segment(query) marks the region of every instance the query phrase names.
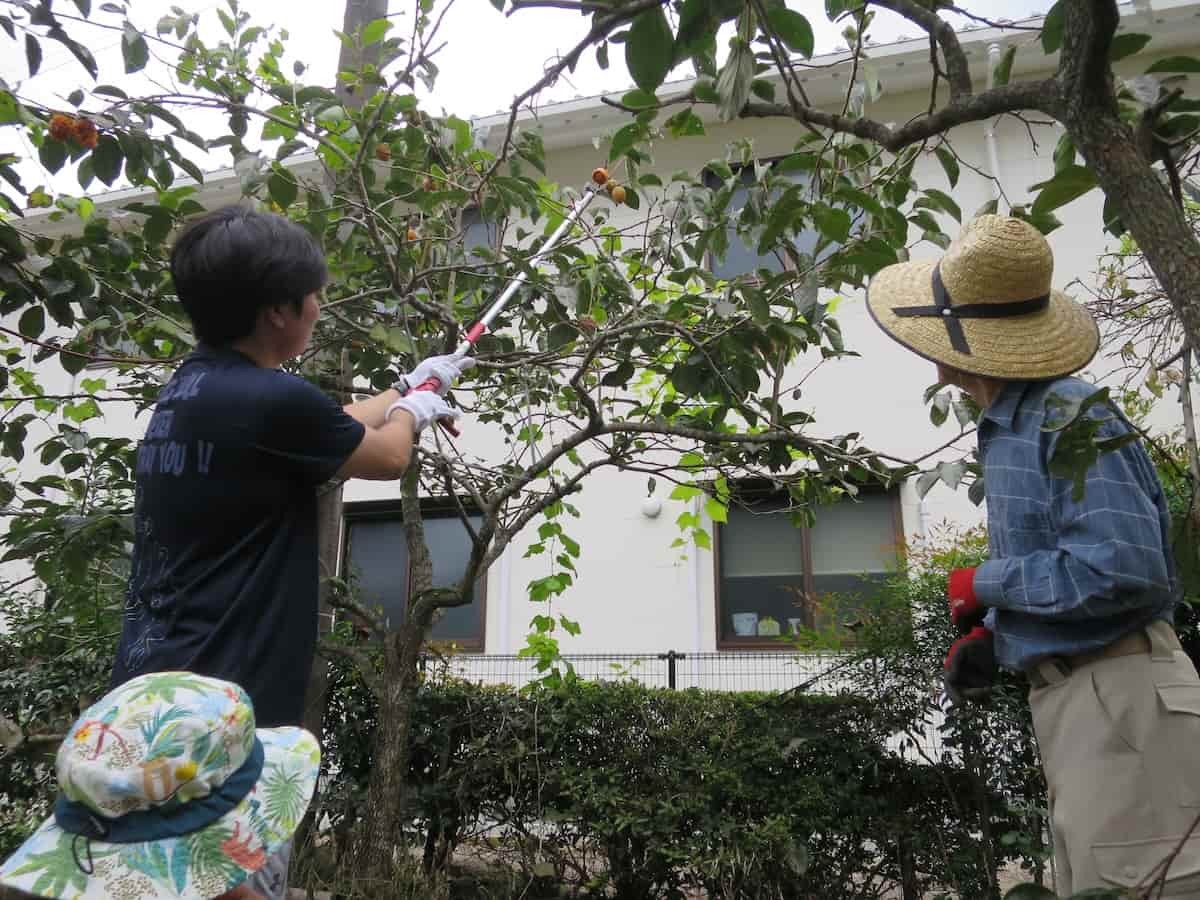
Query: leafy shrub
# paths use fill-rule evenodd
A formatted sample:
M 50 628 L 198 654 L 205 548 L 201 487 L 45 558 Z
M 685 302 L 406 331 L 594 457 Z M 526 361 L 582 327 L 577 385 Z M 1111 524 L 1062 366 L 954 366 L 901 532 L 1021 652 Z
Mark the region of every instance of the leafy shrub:
M 450 849 L 471 838 L 523 873 L 526 883 L 572 884 L 581 892 L 628 898 L 678 898 L 700 887 L 713 898 L 875 896 L 907 878 L 921 890 L 936 884 L 959 886 L 963 895 L 980 896 L 990 876 L 978 845 L 980 788 L 999 829 L 1017 827 L 1001 797 L 959 767 L 944 762 L 933 765 L 900 759 L 885 748 L 889 727 L 870 698 L 661 690 L 630 683 L 578 683 L 526 691 L 433 679 L 420 693 L 414 719 L 409 842 L 422 844 L 431 871 L 445 865 Z M 346 670 L 336 666 L 327 723 L 326 788 L 321 810 L 344 842 L 352 829 L 370 770 L 369 739 L 373 718 L 369 695 Z
M 12 752 L 0 755 L 0 859 L 12 852 L 48 816 L 55 789 L 53 761 L 59 740 L 83 709 L 107 690 L 119 614 L 106 598 L 90 604 L 76 597 L 73 603 L 60 602 L 48 608 L 43 597 L 11 593 L 6 599 L 5 631 L 0 632 L 0 715 L 24 734 L 26 741 Z

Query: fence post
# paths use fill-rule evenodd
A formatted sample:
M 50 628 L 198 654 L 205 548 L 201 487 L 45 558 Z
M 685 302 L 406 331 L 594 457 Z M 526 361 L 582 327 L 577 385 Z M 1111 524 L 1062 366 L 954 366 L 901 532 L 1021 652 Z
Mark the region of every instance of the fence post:
M 686 654 L 678 653 L 672 649 L 666 653 L 657 655 L 657 659 L 665 659 L 668 664 L 668 689 L 675 690 L 677 686 L 677 677 L 676 662 L 677 660 L 686 658 Z

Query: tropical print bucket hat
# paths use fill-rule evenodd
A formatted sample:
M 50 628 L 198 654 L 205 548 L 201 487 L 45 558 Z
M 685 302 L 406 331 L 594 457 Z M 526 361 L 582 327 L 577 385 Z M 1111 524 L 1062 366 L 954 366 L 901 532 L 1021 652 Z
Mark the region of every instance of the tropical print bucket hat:
M 291 837 L 311 801 L 321 757 L 315 737 L 299 728 L 256 729 L 252 703 L 243 689 L 229 682 L 181 671 L 142 675 L 117 688 L 86 710 L 68 733 L 56 756 L 59 793 L 53 814 L 0 868 L 0 883 L 39 896 L 77 900 L 146 900 L 163 897 L 210 900 L 240 885 Z

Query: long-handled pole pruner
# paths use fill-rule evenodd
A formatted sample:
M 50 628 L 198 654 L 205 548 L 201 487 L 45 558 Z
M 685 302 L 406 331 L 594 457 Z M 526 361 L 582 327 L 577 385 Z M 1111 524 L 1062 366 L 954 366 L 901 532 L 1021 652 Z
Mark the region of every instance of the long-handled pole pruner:
M 607 170 L 598 167 L 592 174 L 592 179 L 586 187 L 581 197 L 573 204 L 572 209 L 539 250 L 528 262 L 532 266 L 551 251 L 579 218 L 601 189 L 608 188 L 615 201 L 621 202 L 625 191 L 618 186 L 611 185 Z M 528 270 L 523 269 L 514 275 L 500 295 L 489 307 L 478 321 L 472 325 L 456 348 L 455 355 L 462 357 L 471 352 L 477 342 L 489 328 L 528 277 Z M 442 383 L 436 378 L 432 377 L 411 389 L 415 391 L 440 389 Z M 450 421 L 439 421 L 440 425 L 456 437 L 459 433 Z

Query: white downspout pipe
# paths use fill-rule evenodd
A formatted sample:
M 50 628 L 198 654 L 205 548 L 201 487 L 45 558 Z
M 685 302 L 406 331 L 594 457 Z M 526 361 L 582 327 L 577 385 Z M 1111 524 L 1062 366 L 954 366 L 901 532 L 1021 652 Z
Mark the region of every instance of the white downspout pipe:
M 993 117 L 985 122 L 985 141 L 988 157 L 993 195 L 998 202 L 1002 199 L 1001 182 L 1001 174 L 996 135 L 996 123 L 999 117 Z M 994 86 L 994 73 L 1002 57 L 1002 47 L 1000 43 L 994 42 L 988 46 L 988 66 L 987 83 L 989 90 Z
M 502 552 L 499 560 L 498 585 L 498 607 L 497 626 L 498 637 L 496 649 L 489 652 L 505 654 L 512 652 L 509 630 L 510 626 L 510 616 L 511 590 L 510 586 L 512 546 L 511 542 Z
M 688 570 L 689 591 L 693 601 L 694 615 L 693 653 L 703 652 L 702 640 L 703 626 L 703 607 L 700 576 L 700 562 L 701 548 L 694 543 L 689 549 Z M 692 505 L 692 512 L 698 516 L 702 512 L 698 498 L 693 498 Z M 714 531 L 717 523 L 713 523 Z

